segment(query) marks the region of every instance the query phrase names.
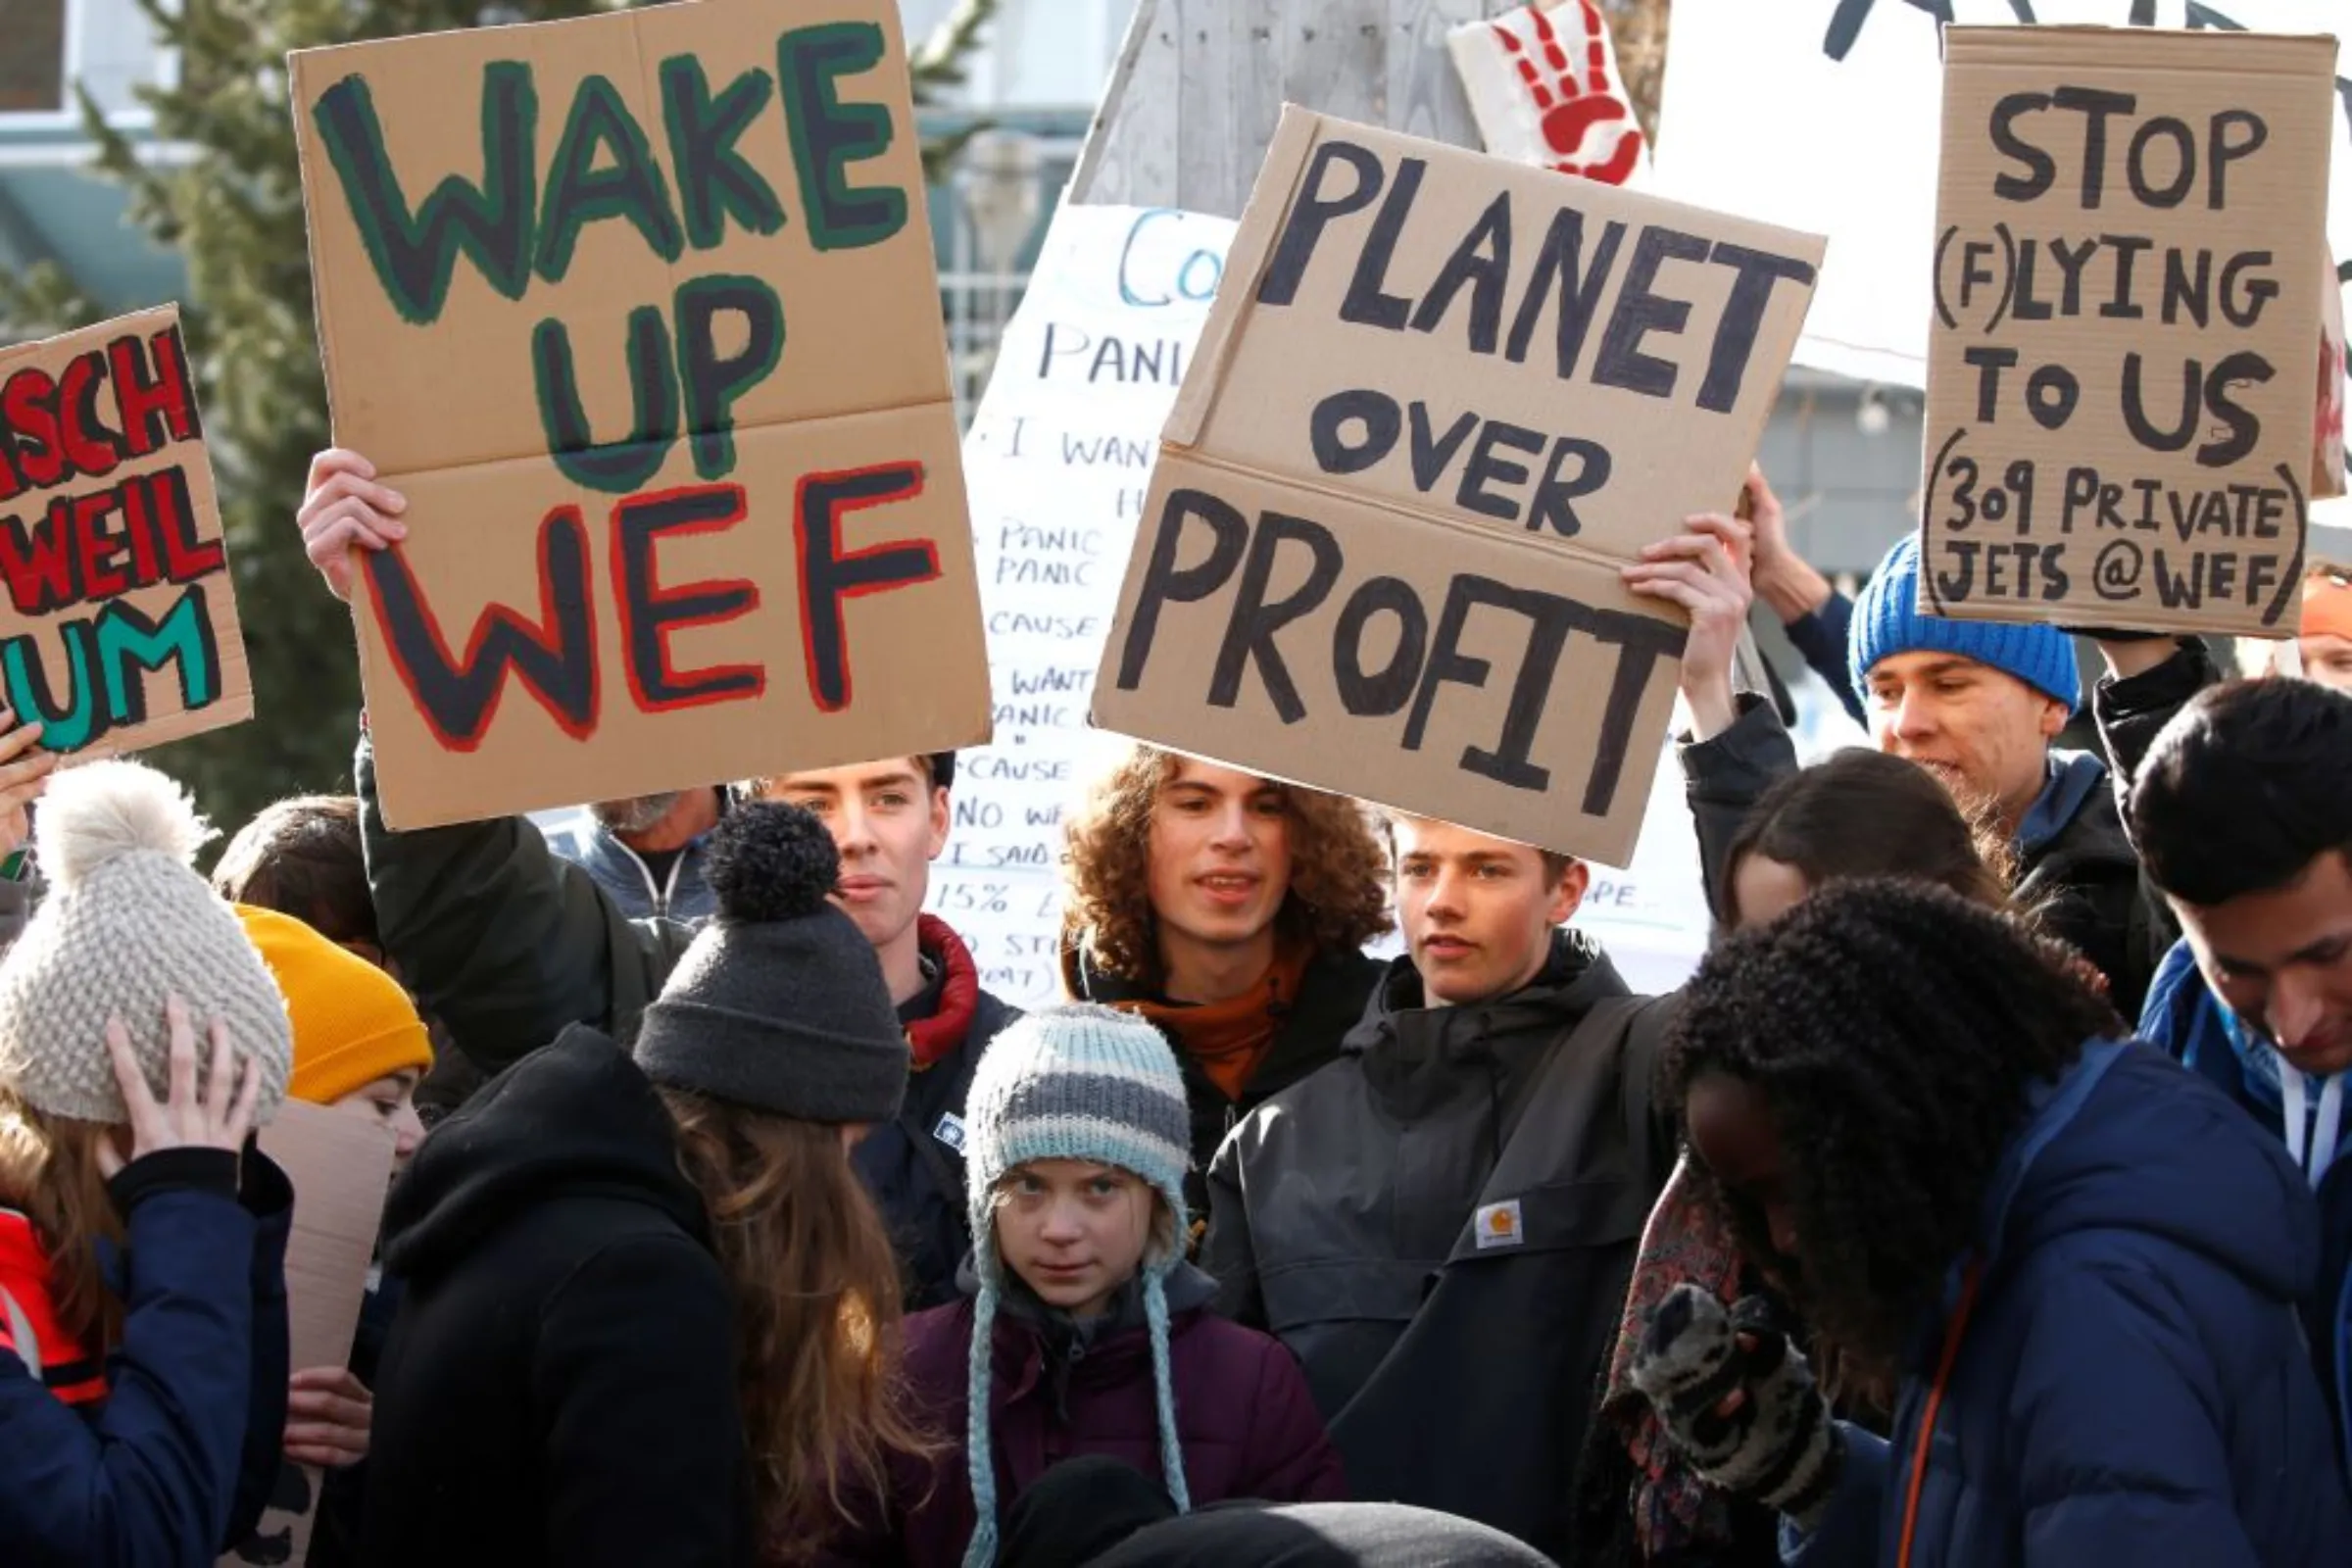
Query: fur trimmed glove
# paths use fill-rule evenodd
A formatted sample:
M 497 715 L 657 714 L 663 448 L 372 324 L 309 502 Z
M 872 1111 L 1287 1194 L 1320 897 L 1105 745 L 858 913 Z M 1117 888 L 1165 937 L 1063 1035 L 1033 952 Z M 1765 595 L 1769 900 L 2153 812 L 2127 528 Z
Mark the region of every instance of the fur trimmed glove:
M 1807 1531 L 1815 1525 L 1835 1487 L 1844 1444 L 1804 1356 L 1773 1323 L 1767 1302 L 1751 1296 L 1731 1309 L 1696 1284 L 1678 1286 L 1655 1309 L 1637 1348 L 1630 1375 L 1695 1470 L 1711 1484 L 1784 1513 Z M 1717 1406 L 1736 1392 L 1747 1396 L 1732 1413 L 1717 1415 Z

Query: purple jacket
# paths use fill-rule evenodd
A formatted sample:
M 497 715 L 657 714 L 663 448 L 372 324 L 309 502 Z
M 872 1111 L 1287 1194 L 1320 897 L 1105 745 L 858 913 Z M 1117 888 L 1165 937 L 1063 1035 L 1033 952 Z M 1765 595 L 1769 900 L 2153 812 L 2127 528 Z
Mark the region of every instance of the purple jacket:
M 1280 1503 L 1346 1499 L 1340 1460 L 1294 1357 L 1275 1339 L 1209 1314 L 1210 1281 L 1187 1265 L 1168 1279 L 1171 1377 L 1191 1500 L 1196 1507 L 1239 1497 Z M 1079 1455 L 1106 1455 L 1161 1480 L 1155 1400 L 1149 1338 L 1130 1298 L 1130 1311 L 1088 1346 L 1005 1302 L 996 1317 L 990 1404 L 1000 1521 L 1014 1499 L 1054 1464 Z M 969 1298 L 911 1316 L 906 1323 L 905 1376 L 929 1428 L 952 1439 L 931 1461 L 894 1464 L 889 1498 L 857 1509 L 865 1527 L 835 1539 L 823 1561 L 957 1568 L 976 1523 L 964 1444 L 973 1304 Z

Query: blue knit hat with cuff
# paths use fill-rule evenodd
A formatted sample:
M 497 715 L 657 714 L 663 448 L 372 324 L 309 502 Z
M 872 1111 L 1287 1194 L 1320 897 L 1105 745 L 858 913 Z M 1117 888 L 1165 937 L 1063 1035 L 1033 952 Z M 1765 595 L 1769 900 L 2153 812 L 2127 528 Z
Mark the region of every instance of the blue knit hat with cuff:
M 965 1112 L 968 1214 L 978 1279 L 969 1366 L 967 1455 L 977 1524 L 964 1559 L 966 1568 L 986 1568 L 996 1557 L 999 1525 L 989 1416 L 994 1323 L 1007 1273 L 995 1240 L 996 1189 L 1011 1169 L 1029 1161 L 1060 1158 L 1117 1166 L 1154 1187 L 1172 1214 L 1178 1239 L 1186 1233 L 1185 1176 L 1190 1166 L 1191 1123 L 1181 1067 L 1157 1029 L 1134 1015 L 1099 1005 L 1074 1004 L 1028 1013 L 998 1035 L 986 1050 L 971 1084 Z M 1180 1512 L 1191 1511 L 1170 1375 L 1165 1277 L 1183 1260 L 1181 1242 L 1162 1255 L 1148 1250 L 1142 1264 L 1142 1287 L 1155 1382 L 1163 1485 Z
M 1919 538 L 1915 531 L 1895 543 L 1856 601 L 1848 632 L 1848 673 L 1855 694 L 1867 695 L 1869 671 L 1885 658 L 1914 652 L 1949 653 L 2005 672 L 2074 710 L 2082 703 L 2081 681 L 2072 638 L 2052 625 L 1950 619 L 1921 612 L 1919 606 Z

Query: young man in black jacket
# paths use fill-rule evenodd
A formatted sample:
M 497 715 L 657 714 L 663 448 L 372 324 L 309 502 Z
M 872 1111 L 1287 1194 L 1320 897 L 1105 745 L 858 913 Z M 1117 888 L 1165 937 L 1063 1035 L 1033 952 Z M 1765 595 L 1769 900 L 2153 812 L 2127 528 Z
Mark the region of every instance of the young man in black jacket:
M 427 1011 L 438 1016 L 461 1052 L 492 1075 L 580 1021 L 627 1045 L 695 931 L 693 926 L 660 918 L 633 921 L 587 870 L 554 856 L 536 826 L 522 816 L 396 833 L 382 821 L 370 748 L 363 739 L 356 765 L 369 883 L 384 950 Z M 982 990 L 968 949 L 945 922 L 922 913 L 930 862 L 946 849 L 956 759 L 952 752 L 800 772 L 753 783 L 751 794 L 808 807 L 827 823 L 840 854 L 843 883 L 835 901 L 873 945 L 913 1054 L 913 1073 L 900 1117 L 873 1129 L 855 1156 L 898 1241 L 913 1309 L 957 1298 L 954 1275 L 965 1248 L 960 1121 L 965 1091 L 981 1051 L 1014 1012 Z M 316 458 L 302 516 L 307 550 L 334 593 L 349 595 L 352 548 L 383 548 L 385 509 L 398 509 L 363 459 L 338 450 Z
M 1214 1159 L 1205 1265 L 1221 1284 L 1220 1306 L 1240 1321 L 1274 1332 L 1300 1359 L 1358 1497 L 1437 1508 L 1500 1529 L 1556 1557 L 1569 1540 L 1568 1483 L 1644 1221 L 1675 1158 L 1673 1132 L 1651 1112 L 1648 1088 L 1667 1009 L 1631 994 L 1595 942 L 1564 927 L 1588 886 L 1581 862 L 1447 824 L 1400 815 L 1391 820 L 1397 903 L 1408 941 L 1334 1063 L 1278 1096 L 1242 1123 Z

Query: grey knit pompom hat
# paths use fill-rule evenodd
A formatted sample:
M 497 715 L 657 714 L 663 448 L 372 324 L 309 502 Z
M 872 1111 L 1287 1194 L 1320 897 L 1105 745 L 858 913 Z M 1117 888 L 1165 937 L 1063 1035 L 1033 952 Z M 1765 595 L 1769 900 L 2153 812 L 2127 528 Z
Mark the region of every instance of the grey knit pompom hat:
M 151 1088 L 160 1101 L 169 1090 L 168 996 L 179 996 L 197 1029 L 200 1071 L 210 1057 L 210 1020 L 222 1019 L 238 1056 L 258 1058 L 263 1068 L 256 1122 L 268 1122 L 283 1099 L 292 1056 L 291 1029 L 283 998 L 230 906 L 192 868 L 194 854 L 212 833 L 173 780 L 135 760 L 102 760 L 63 770 L 54 777 L 37 811 L 33 837 L 49 892 L 0 964 L 0 1079 L 43 1114 L 118 1125 L 128 1118 L 104 1042 L 109 1018 L 121 1017 Z

